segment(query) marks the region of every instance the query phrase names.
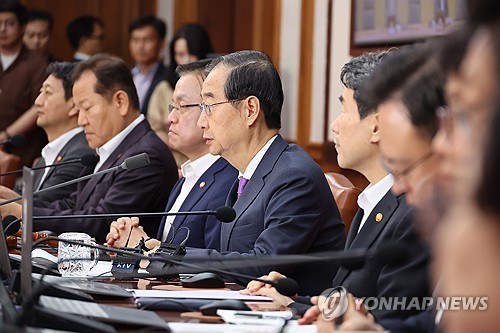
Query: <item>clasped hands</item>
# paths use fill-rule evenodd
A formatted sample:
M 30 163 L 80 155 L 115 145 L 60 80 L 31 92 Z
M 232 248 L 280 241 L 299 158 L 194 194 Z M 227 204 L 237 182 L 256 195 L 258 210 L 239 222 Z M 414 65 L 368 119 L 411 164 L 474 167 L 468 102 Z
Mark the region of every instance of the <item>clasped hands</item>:
M 0 206 L 0 212 L 3 217 L 10 215 L 14 216 L 17 218 L 21 218 L 22 214 L 22 206 L 21 201 L 17 202 L 13 202 L 5 205 Z M 0 185 L 0 202 L 1 202 L 15 198 L 19 196 L 19 194 L 12 190 L 7 187 Z

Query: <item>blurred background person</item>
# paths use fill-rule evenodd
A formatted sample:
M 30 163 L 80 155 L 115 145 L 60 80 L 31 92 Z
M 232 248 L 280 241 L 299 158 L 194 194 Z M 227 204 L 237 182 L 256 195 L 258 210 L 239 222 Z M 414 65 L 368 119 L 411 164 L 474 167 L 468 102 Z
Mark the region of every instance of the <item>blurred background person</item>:
M 27 135 L 28 143 L 23 147 L 14 147 L 8 144 L 2 146 L 6 151 L 20 156 L 23 164 L 27 166 L 31 166 L 35 157 L 39 156 L 42 148 L 47 142 L 46 136 L 42 129 L 36 126 L 36 112 L 33 107 L 33 103 L 46 76 L 47 59 L 43 54 L 26 48 L 23 43 L 23 37 L 27 19 L 27 11 L 23 4 L 16 1 L 2 1 L 0 5 L 0 109 L 0 142 L 7 140 L 14 135 L 21 133 Z
M 23 38 L 23 41 L 26 47 L 31 50 L 37 50 L 42 52 L 48 56 L 48 62 L 50 63 L 56 61 L 56 60 L 53 56 L 49 55 L 49 47 L 54 21 L 52 14 L 43 10 L 33 9 L 28 11 L 27 22 Z
M 138 93 L 141 113 L 147 115 L 149 100 L 156 86 L 161 82 L 167 79 L 167 70 L 162 61 L 161 51 L 164 47 L 166 31 L 166 23 L 152 15 L 140 17 L 130 23 L 128 28 L 129 32 L 129 48 L 132 59 L 135 61 L 135 65 L 131 70 L 136 88 Z M 166 105 L 170 99 L 162 101 Z
M 98 53 L 102 52 L 104 39 L 104 24 L 99 18 L 91 16 L 80 16 L 69 23 L 66 28 L 67 37 L 74 52 L 73 61 L 80 61 L 88 59 L 89 57 Z
M 170 59 L 171 63 L 168 68 L 166 81 L 160 82 L 152 94 L 149 102 L 147 118 L 150 122 L 153 129 L 168 146 L 168 129 L 169 127 L 167 102 L 172 99 L 173 90 L 178 79 L 178 77 L 175 71 L 177 66 L 208 58 L 213 52 L 211 41 L 207 31 L 200 24 L 187 24 L 182 26 L 176 31 L 170 44 Z M 187 157 L 174 150 L 173 151 L 178 166 L 187 161 Z

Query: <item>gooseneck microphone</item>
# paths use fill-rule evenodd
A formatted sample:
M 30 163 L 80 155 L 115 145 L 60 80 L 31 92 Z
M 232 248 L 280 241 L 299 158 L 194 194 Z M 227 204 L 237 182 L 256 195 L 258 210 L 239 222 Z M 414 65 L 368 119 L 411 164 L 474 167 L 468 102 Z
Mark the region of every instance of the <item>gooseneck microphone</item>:
M 55 164 L 54 164 L 30 168 L 33 170 L 39 170 L 52 167 L 57 167 L 69 164 L 80 163 L 86 166 L 90 167 L 95 166 L 98 160 L 98 156 L 94 154 L 87 154 L 79 158 L 70 160 Z M 0 176 L 5 176 L 13 174 L 18 174 L 23 172 L 23 169 L 18 169 L 20 170 L 16 170 L 4 173 L 1 173 Z
M 220 222 L 227 223 L 234 221 L 236 214 L 235 210 L 232 207 L 225 206 L 217 208 L 216 210 L 193 211 L 177 212 L 163 212 L 129 213 L 121 213 L 99 214 L 80 215 L 46 216 L 33 216 L 33 220 L 44 220 L 67 219 L 81 219 L 86 218 L 90 219 L 95 218 L 115 218 L 127 216 L 140 217 L 168 216 L 187 215 L 214 215 Z
M 1 142 L 0 141 L 0 145 L 3 145 L 9 143 L 13 146 L 21 146 L 25 144 L 27 140 L 24 134 L 16 134 L 10 138 Z
M 116 170 L 121 169 L 130 171 L 139 168 L 143 167 L 150 164 L 150 160 L 147 153 L 142 153 L 125 159 L 123 163 L 117 166 L 107 169 L 91 174 L 68 181 L 52 186 L 33 192 L 34 197 L 39 194 L 63 187 L 89 179 L 95 176 L 112 172 Z M 22 199 L 22 195 L 2 202 L 1 201 L 0 206 L 8 204 Z

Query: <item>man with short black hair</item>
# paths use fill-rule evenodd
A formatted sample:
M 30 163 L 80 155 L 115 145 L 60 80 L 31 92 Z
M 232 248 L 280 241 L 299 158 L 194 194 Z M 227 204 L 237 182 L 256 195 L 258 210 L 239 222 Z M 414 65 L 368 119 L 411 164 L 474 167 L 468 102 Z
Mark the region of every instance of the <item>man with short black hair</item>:
M 167 69 L 162 62 L 161 53 L 165 44 L 166 27 L 165 22 L 151 15 L 147 15 L 136 19 L 129 24 L 129 46 L 131 56 L 135 62 L 135 66 L 131 70 L 138 93 L 141 113 L 146 115 L 150 98 L 156 86 L 167 78 Z
M 101 19 L 91 16 L 80 16 L 69 23 L 66 28 L 67 37 L 74 52 L 73 61 L 83 61 L 96 54 L 102 52 L 103 48 L 104 34 L 104 25 Z

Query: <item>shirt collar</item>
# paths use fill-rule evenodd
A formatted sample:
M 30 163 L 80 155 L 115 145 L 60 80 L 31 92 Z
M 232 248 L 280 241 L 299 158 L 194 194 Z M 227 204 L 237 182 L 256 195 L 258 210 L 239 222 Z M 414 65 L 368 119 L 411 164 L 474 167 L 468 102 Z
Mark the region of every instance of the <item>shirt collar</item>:
M 83 131 L 83 128 L 78 127 L 64 133 L 54 140 L 48 143 L 42 150 L 41 154 L 44 159 L 46 165 L 54 164 L 57 155 L 61 150 L 74 136 Z
M 252 159 L 248 165 L 244 173 L 239 172 L 239 178 L 244 177 L 242 178 L 250 179 L 253 175 L 268 149 L 269 149 L 271 145 L 274 141 L 276 139 L 277 135 L 276 135 L 269 139 L 268 141 L 257 153 Z
M 145 74 L 141 72 L 138 65 L 134 66 L 131 71 L 132 76 L 141 75 L 144 77 L 152 77 L 154 73 L 156 73 L 157 70 L 160 64 L 160 62 L 158 62 L 154 64 L 146 74 L 145 72 Z
M 365 215 L 370 213 L 391 188 L 394 182 L 393 176 L 390 173 L 383 178 L 375 184 L 371 184 L 366 188 L 362 192 L 358 197 L 358 206 L 363 209 Z
M 135 120 L 124 129 L 107 142 L 102 146 L 97 148 L 96 151 L 100 158 L 98 163 L 95 168 L 95 171 L 97 171 L 118 146 L 133 129 L 141 122 L 145 119 L 144 115 L 140 114 Z
M 183 176 L 187 179 L 197 179 L 203 175 L 220 157 L 219 155 L 207 154 L 193 161 L 189 160 L 181 165 L 181 171 Z

